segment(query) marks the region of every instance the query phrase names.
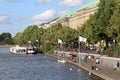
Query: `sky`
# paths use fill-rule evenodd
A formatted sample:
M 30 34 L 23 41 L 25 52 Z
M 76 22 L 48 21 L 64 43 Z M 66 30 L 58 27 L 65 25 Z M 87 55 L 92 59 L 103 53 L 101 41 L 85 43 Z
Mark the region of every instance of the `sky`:
M 58 17 L 59 17 L 67 12 L 73 11 L 74 12 L 78 11 L 80 8 L 80 7 L 89 2 L 93 0 L 0 0 L 0 34 L 4 32 L 8 32 L 14 36 L 19 32 L 23 32 L 28 26 L 33 25 L 38 25 L 45 22 L 49 22 L 49 21 L 54 19 Z

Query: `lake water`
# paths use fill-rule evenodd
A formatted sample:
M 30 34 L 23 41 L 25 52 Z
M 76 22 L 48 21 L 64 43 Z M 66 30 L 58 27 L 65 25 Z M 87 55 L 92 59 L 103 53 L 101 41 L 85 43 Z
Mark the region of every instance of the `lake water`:
M 76 66 L 66 63 L 65 64 L 59 63 L 58 64 L 57 59 L 50 57 L 45 56 L 40 54 L 34 55 L 16 55 L 9 52 L 9 48 L 0 48 L 0 80 L 103 80 L 93 75 L 89 75 L 88 72 L 84 71 L 85 70 L 80 69 Z M 69 69 L 72 68 L 72 70 Z

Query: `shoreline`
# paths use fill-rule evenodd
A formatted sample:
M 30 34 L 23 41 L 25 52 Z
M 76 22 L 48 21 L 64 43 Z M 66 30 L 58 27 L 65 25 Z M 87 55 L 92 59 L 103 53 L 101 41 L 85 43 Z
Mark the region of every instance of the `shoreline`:
M 104 74 L 104 71 L 103 72 L 103 73 L 102 73 L 98 71 L 92 70 L 84 65 L 82 65 L 76 62 L 71 61 L 71 60 L 66 59 L 65 58 L 66 62 L 70 63 L 71 64 L 75 65 L 84 70 L 88 72 L 88 73 L 92 73 L 92 74 L 101 78 L 105 80 L 114 80 L 114 79 L 111 78 L 111 77 Z M 61 59 L 65 59 L 60 57 L 59 56 L 48 54 L 45 55 L 47 56 L 54 57 L 54 58 L 62 60 Z M 115 79 L 115 80 L 119 80 L 120 79 Z
M 0 45 L 0 48 L 6 48 L 15 47 L 17 45 Z

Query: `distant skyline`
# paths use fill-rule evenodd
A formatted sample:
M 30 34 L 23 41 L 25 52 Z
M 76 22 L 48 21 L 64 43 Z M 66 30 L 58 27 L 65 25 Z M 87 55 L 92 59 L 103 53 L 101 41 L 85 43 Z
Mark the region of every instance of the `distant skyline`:
M 8 32 L 12 34 L 12 36 L 15 36 L 16 33 L 21 32 L 29 26 L 31 25 L 35 25 L 40 24 L 44 22 L 47 22 L 54 19 L 54 18 L 58 17 L 67 12 L 73 11 L 75 12 L 79 10 L 81 6 L 82 6 L 87 3 L 93 1 L 91 0 L 0 0 L 0 34 L 4 32 Z

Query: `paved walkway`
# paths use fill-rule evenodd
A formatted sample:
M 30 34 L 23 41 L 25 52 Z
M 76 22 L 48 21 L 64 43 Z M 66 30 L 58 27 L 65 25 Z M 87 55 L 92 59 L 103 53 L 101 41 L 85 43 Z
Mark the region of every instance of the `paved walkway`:
M 106 65 L 106 66 L 102 64 L 94 64 L 94 63 L 90 61 L 84 62 L 82 60 L 82 64 L 77 62 L 74 62 L 71 60 L 66 59 L 66 61 L 72 64 L 76 65 L 81 68 L 93 74 L 102 78 L 106 80 L 120 80 L 120 71 L 116 70 L 114 70 Z M 92 70 L 91 67 L 92 65 L 96 65 L 100 70 L 96 71 L 98 70 Z M 59 59 L 63 59 L 64 58 L 54 55 L 48 55 Z
M 96 66 L 101 70 L 96 71 L 98 70 L 92 70 L 91 74 L 92 73 L 95 73 L 96 76 L 96 73 L 98 77 L 99 76 L 105 79 L 106 80 L 120 80 L 120 71 L 116 70 L 114 70 L 106 65 L 106 66 L 102 64 L 96 64 Z M 84 62 L 82 66 L 88 68 L 91 72 L 91 67 L 93 64 L 89 62 L 85 62 L 85 64 Z

